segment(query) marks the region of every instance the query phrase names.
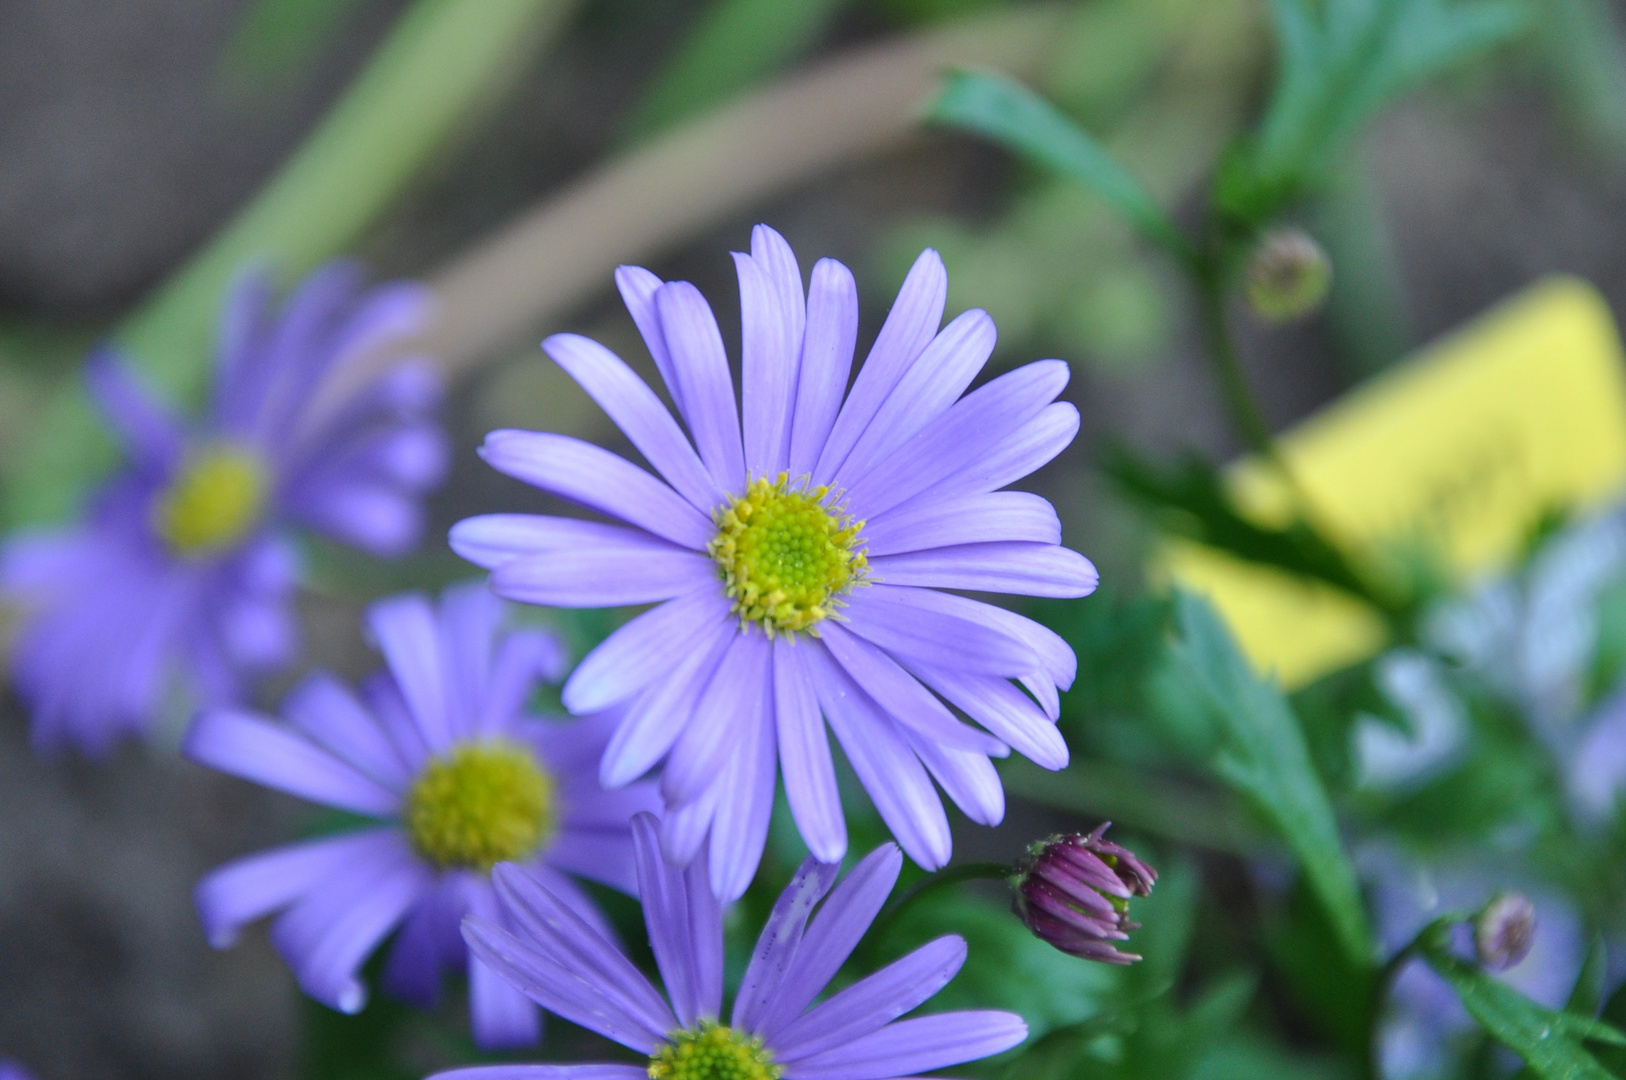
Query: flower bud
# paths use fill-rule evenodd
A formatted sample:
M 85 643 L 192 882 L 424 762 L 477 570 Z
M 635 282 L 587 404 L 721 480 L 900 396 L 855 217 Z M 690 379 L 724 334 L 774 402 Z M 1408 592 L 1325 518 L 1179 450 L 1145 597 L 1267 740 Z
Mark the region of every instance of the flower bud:
M 1010 881 L 1014 891 L 1012 910 L 1037 937 L 1069 955 L 1123 966 L 1139 960 L 1140 956 L 1118 950 L 1112 942 L 1125 940 L 1139 924 L 1128 920 L 1127 911 L 1129 897 L 1149 895 L 1157 873 L 1124 847 L 1103 839 L 1109 821 L 1087 835 L 1057 835 L 1032 844 Z
M 1323 249 L 1305 232 L 1295 229 L 1280 229 L 1266 234 L 1254 249 L 1246 265 L 1244 289 L 1247 301 L 1256 315 L 1269 322 L 1287 322 L 1313 313 L 1322 306 L 1330 290 L 1332 271 L 1331 263 Z
M 1497 895 L 1480 910 L 1473 922 L 1473 933 L 1476 952 L 1483 967 L 1500 972 L 1516 965 L 1529 953 L 1536 932 L 1536 918 L 1534 905 L 1520 893 L 1506 892 Z

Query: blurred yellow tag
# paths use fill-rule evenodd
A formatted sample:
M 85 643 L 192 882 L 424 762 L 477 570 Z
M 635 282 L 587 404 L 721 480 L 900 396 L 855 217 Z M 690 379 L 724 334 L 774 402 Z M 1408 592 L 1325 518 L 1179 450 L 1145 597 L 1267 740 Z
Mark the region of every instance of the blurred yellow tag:
M 1540 515 L 1552 509 L 1580 509 L 1609 500 L 1626 487 L 1626 379 L 1620 342 L 1605 302 L 1587 283 L 1557 277 L 1538 284 L 1304 422 L 1280 440 L 1283 453 L 1325 532 L 1354 556 L 1372 555 L 1393 544 L 1423 545 L 1463 579 L 1505 565 Z M 1273 671 L 1290 688 L 1371 654 L 1384 644 L 1383 624 L 1369 610 L 1330 587 L 1315 586 L 1185 541 L 1170 541 L 1154 559 L 1154 576 L 1209 596 L 1227 618 L 1245 652 L 1263 671 Z M 1227 469 L 1226 479 L 1244 512 L 1262 522 L 1283 520 L 1289 495 L 1278 473 L 1253 459 Z

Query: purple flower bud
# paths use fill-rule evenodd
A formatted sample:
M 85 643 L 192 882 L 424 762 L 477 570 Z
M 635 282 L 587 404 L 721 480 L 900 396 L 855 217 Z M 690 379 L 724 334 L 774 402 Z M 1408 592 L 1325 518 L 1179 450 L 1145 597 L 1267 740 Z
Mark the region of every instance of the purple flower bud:
M 1119 950 L 1112 942 L 1125 940 L 1139 924 L 1127 919 L 1128 898 L 1149 895 L 1158 874 L 1124 847 L 1102 839 L 1110 821 L 1087 834 L 1056 835 L 1032 844 L 1012 879 L 1014 912 L 1035 935 L 1068 955 L 1124 966 L 1142 958 Z
M 1483 967 L 1495 971 L 1502 971 L 1517 965 L 1529 953 L 1536 932 L 1536 916 L 1533 903 L 1521 893 L 1506 892 L 1497 895 L 1483 907 L 1474 920 L 1473 930 L 1476 953 Z

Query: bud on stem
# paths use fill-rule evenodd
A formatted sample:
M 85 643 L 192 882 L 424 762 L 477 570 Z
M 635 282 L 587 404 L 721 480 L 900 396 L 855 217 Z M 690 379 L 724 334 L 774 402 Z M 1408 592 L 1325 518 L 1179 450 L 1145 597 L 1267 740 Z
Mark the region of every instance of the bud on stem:
M 1141 959 L 1139 955 L 1120 951 L 1112 942 L 1125 940 L 1139 924 L 1128 919 L 1128 900 L 1133 896 L 1148 896 L 1158 874 L 1128 850 L 1102 837 L 1110 823 L 1104 823 L 1088 835 L 1057 835 L 1032 844 L 1010 881 L 1014 891 L 1013 911 L 1035 935 L 1066 954 L 1122 966 Z

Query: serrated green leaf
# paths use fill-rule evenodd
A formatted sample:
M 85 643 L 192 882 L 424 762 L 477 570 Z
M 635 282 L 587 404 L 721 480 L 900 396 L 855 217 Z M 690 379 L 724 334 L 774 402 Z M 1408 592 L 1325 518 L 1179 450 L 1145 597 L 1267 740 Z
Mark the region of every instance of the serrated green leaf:
M 1610 1025 L 1566 1012 L 1558 1012 L 1534 1003 L 1512 988 L 1440 950 L 1430 950 L 1424 954 L 1429 964 L 1452 986 L 1468 1013 L 1494 1038 L 1516 1052 L 1538 1076 L 1546 1080 L 1612 1080 L 1611 1074 L 1581 1045 L 1581 1040 L 1593 1040 L 1615 1045 L 1626 1045 L 1626 1037 Z
M 1325 912 L 1348 959 L 1359 968 L 1371 963 L 1373 948 L 1353 868 L 1343 848 L 1332 806 L 1312 763 L 1299 725 L 1281 691 L 1253 673 L 1215 611 L 1204 601 L 1185 593 L 1176 597 L 1177 640 L 1171 654 L 1185 681 L 1211 715 L 1221 733 L 1210 763 L 1217 774 L 1250 801 L 1296 856 L 1308 886 Z
M 951 75 L 941 93 L 925 112 L 927 121 L 976 132 L 1033 162 L 1074 179 L 1108 202 L 1145 236 L 1184 262 L 1191 260 L 1189 245 L 1139 179 L 1102 147 L 1099 142 L 1039 95 L 1003 75 L 963 72 Z

